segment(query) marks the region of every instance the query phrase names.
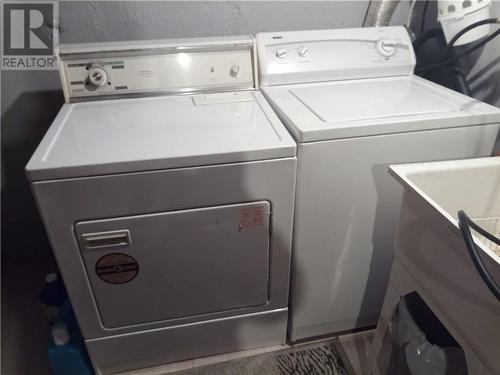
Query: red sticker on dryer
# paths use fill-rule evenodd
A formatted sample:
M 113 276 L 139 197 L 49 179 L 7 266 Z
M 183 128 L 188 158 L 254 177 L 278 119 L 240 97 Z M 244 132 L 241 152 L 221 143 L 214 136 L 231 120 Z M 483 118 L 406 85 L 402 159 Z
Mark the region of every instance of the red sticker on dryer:
M 240 209 L 240 223 L 239 225 L 240 229 L 251 227 L 260 226 L 264 225 L 266 212 L 264 206 L 250 206 L 248 207 L 244 207 Z

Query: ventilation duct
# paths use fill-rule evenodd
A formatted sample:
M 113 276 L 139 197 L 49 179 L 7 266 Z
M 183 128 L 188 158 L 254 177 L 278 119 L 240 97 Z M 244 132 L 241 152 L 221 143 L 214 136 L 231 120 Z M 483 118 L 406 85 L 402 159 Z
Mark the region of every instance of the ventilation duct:
M 398 0 L 373 0 L 369 3 L 368 7 L 363 24 L 364 27 L 384 26 L 388 26 L 397 6 L 399 2 Z

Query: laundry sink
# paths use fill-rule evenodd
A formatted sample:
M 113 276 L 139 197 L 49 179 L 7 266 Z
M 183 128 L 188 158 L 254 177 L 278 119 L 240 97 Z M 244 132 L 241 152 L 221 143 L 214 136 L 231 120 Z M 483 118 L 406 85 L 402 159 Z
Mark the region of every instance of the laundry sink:
M 413 190 L 419 195 L 448 222 L 457 228 L 453 231 L 458 233 L 458 223 L 457 214 L 458 210 L 464 210 L 472 220 L 492 234 L 498 237 L 500 233 L 500 157 L 494 157 L 442 162 L 409 164 L 405 165 L 395 165 L 390 167 L 391 173 L 409 189 Z M 478 245 L 495 262 L 500 266 L 500 247 L 482 236 L 473 234 Z
M 486 373 L 499 374 L 500 364 L 500 303 L 489 290 L 478 273 L 469 254 L 458 225 L 457 212 L 463 209 L 473 221 L 495 236 L 500 236 L 500 157 L 492 157 L 452 161 L 396 165 L 390 166 L 390 172 L 405 188 L 399 226 L 394 240 L 395 258 L 410 276 L 425 300 L 469 356 L 481 364 L 468 364 L 470 374 L 470 368 L 482 368 Z M 472 230 L 474 240 L 480 249 L 480 256 L 496 283 L 500 285 L 500 247 Z

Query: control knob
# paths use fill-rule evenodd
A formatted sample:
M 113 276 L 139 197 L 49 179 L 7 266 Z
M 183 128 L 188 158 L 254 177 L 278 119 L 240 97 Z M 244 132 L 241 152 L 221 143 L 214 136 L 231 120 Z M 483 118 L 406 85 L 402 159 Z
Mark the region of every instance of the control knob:
M 397 49 L 397 45 L 396 41 L 386 39 L 382 39 L 378 41 L 377 45 L 377 49 L 380 54 L 386 57 L 389 57 L 395 54 Z
M 285 58 L 288 52 L 287 50 L 283 48 L 279 48 L 276 52 L 276 57 L 281 58 Z
M 240 66 L 235 64 L 235 65 L 232 66 L 230 70 L 230 74 L 232 77 L 236 77 L 238 74 L 240 70 Z
M 90 84 L 97 88 L 106 84 L 108 78 L 107 75 L 106 71 L 101 67 L 91 67 L 89 70 L 88 81 L 89 79 Z
M 299 47 L 297 50 L 297 52 L 300 57 L 304 57 L 308 55 L 309 53 L 309 49 L 306 47 Z

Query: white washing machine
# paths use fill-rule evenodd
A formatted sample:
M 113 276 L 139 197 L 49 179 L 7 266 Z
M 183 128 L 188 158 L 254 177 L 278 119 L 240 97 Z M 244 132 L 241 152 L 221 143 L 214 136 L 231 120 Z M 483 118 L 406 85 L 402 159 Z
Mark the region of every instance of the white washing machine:
M 256 87 L 255 42 L 250 36 L 170 41 L 148 41 L 68 45 L 60 47 L 60 69 L 66 101 L 26 168 L 45 226 L 96 372 L 109 373 L 260 346 L 282 344 L 286 338 L 289 275 L 296 172 L 296 144 Z
M 292 341 L 376 324 L 387 285 L 393 254 L 393 236 L 401 205 L 402 189 L 387 173 L 388 163 L 396 163 L 477 157 L 490 155 L 499 129 L 500 110 L 413 75 L 415 58 L 410 39 L 404 27 L 372 28 L 263 33 L 257 36 L 257 43 L 262 91 L 298 143 L 298 169 L 293 248 L 289 334 Z

